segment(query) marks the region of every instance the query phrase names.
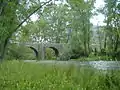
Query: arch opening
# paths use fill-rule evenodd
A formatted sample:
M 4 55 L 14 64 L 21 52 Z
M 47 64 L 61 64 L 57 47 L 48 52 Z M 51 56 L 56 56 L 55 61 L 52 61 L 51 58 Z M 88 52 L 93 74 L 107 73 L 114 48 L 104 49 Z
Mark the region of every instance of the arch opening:
M 56 57 L 60 56 L 59 55 L 59 53 L 58 49 L 57 49 L 54 47 L 48 47 L 54 50 Z
M 35 48 L 31 47 L 29 47 L 30 49 L 34 51 L 36 58 L 37 60 L 38 58 L 38 52 Z
M 54 47 L 46 47 L 45 50 L 45 59 L 52 60 L 56 60 L 59 55 L 59 53 L 58 49 L 57 49 Z

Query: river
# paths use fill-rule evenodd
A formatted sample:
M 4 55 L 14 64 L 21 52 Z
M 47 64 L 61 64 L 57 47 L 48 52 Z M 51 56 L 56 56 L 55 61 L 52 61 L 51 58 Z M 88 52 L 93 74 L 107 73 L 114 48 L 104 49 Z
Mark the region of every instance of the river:
M 69 61 L 62 61 L 48 60 L 43 60 L 39 61 L 33 60 L 24 60 L 24 62 L 30 62 L 44 64 L 50 64 L 63 65 L 67 65 L 65 66 L 70 65 L 81 66 L 85 66 L 86 67 L 87 66 L 92 67 L 96 69 L 103 70 L 120 70 L 120 61 L 101 61 L 103 60 L 99 61 L 71 61 L 73 60 Z

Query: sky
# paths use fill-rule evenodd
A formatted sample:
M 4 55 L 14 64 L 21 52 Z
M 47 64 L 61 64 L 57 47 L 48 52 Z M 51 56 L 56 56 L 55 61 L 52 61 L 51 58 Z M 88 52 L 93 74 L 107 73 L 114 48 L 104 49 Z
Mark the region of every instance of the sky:
M 106 24 L 104 23 L 103 22 L 105 18 L 104 15 L 100 14 L 96 16 L 93 16 L 90 20 L 90 22 L 94 25 L 101 25 L 101 26 Z M 104 0 L 96 0 L 95 7 L 97 8 L 105 6 L 104 5 Z M 35 15 L 32 15 L 31 17 L 32 21 L 35 21 L 39 18 Z
M 96 24 L 101 25 L 105 25 L 105 23 L 103 23 L 103 22 L 105 18 L 103 14 L 97 14 L 99 15 L 92 17 L 94 18 L 90 18 L 92 19 L 90 20 L 93 25 L 98 25 Z M 98 8 L 103 7 L 105 3 L 104 4 L 104 0 L 96 0 L 95 7 Z

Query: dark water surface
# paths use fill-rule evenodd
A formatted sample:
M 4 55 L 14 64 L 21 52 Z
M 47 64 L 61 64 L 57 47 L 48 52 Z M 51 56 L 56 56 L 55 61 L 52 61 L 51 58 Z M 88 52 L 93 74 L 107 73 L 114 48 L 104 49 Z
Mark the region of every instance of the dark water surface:
M 120 70 L 120 61 L 71 61 L 73 60 L 69 61 L 62 61 L 48 60 L 43 60 L 39 61 L 33 60 L 26 60 L 23 62 L 31 62 L 35 63 L 48 64 L 64 65 L 70 65 L 81 66 L 88 67 L 88 66 L 92 67 L 96 69 L 103 70 Z

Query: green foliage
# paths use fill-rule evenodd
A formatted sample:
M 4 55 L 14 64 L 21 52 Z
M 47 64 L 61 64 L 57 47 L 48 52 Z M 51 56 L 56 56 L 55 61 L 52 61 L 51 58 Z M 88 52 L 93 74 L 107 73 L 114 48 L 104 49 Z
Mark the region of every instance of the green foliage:
M 70 40 L 69 40 L 67 45 L 65 46 L 64 47 L 64 51 L 60 57 L 60 60 L 69 60 L 71 56 L 72 57 L 73 56 L 75 58 L 79 58 L 81 56 L 85 56 L 85 51 L 84 46 L 83 46 L 81 41 L 79 35 L 75 35 L 77 34 L 73 32 L 71 37 Z M 87 53 L 86 54 L 87 56 Z
M 120 45 L 119 46 L 120 35 L 120 31 L 119 33 L 120 29 L 120 25 L 119 27 L 120 22 L 118 21 L 120 21 L 119 12 L 119 8 L 118 7 L 120 2 L 118 1 L 120 0 L 111 0 L 113 1 L 108 0 L 104 0 L 105 2 L 105 6 L 102 12 L 103 12 L 106 18 L 105 22 L 106 24 L 105 30 L 106 36 L 108 39 L 106 41 L 107 47 L 104 49 L 106 49 L 110 52 L 116 53 Z
M 112 53 L 112 57 L 117 59 L 119 58 L 119 54 L 120 38 L 120 17 L 119 12 L 120 8 L 120 4 L 119 0 L 103 0 L 105 1 L 105 5 L 106 6 L 101 9 L 99 9 L 99 12 L 103 13 L 106 17 L 105 21 L 106 25 L 97 29 L 100 29 L 96 31 L 98 36 L 99 37 L 92 37 L 92 31 L 94 34 L 95 30 L 91 30 L 92 25 L 90 22 L 91 17 L 93 16 L 94 6 L 95 0 L 65 0 L 68 2 L 66 3 L 56 4 L 51 0 L 51 3 L 40 8 L 40 10 L 36 11 L 34 14 L 38 16 L 38 20 L 34 22 L 33 23 L 29 17 L 28 17 L 34 10 L 40 6 L 41 2 L 40 0 L 35 0 L 37 1 L 31 0 L 23 0 L 25 1 L 19 0 L 1 0 L 0 3 L 0 54 L 0 58 L 4 56 L 5 50 L 7 46 L 7 44 L 11 36 L 13 35 L 14 36 L 10 39 L 13 41 L 18 42 L 41 42 L 62 43 L 69 43 L 69 47 L 65 47 L 69 50 L 66 50 L 61 56 L 60 54 L 62 60 L 68 60 L 72 55 L 77 54 L 86 55 L 90 54 L 91 50 L 91 48 L 97 48 L 100 54 L 102 53 L 102 49 L 104 49 L 104 51 L 108 53 Z M 13 56 L 21 59 L 26 58 L 23 53 L 19 54 L 14 50 L 12 50 L 12 54 L 16 54 L 11 56 Z M 52 57 L 48 50 L 47 52 L 48 56 L 47 58 L 52 59 Z M 24 21 L 25 20 L 26 25 L 21 26 L 24 23 L 19 23 Z M 18 28 L 19 28 L 19 32 L 16 32 Z M 15 49 L 20 50 L 16 46 Z M 93 44 L 97 46 L 96 47 L 92 46 Z M 99 40 L 96 42 L 97 38 Z M 68 37 L 72 37 L 68 39 Z M 93 42 L 92 38 L 94 38 Z M 71 30 L 71 32 L 68 31 Z
M 32 60 L 36 59 L 36 55 L 35 55 L 34 51 L 33 51 L 28 47 L 22 46 L 21 44 L 21 46 L 14 44 L 13 44 L 8 47 L 8 51 L 5 57 L 5 59 L 9 60 L 13 59 L 20 60 Z
M 0 41 L 2 41 L 12 33 L 17 24 L 17 20 L 15 12 L 17 8 L 17 6 L 15 2 L 16 1 L 10 1 L 12 2 L 8 1 L 5 1 L 1 2 L 1 4 L 3 6 L 0 7 L 1 11 L 0 16 L 0 23 L 1 21 L 0 26 L 0 33 L 1 31 L 0 36 Z
M 68 44 L 64 45 L 64 50 L 63 48 L 64 52 L 60 54 L 58 60 L 67 61 L 65 60 L 70 60 L 70 57 L 72 53 L 70 48 Z
M 69 42 L 69 45 L 70 49 L 72 52 L 77 54 L 78 53 L 82 52 L 84 48 L 82 45 L 82 43 L 79 36 L 74 33 L 73 34 Z
M 15 90 L 39 90 L 37 89 L 44 90 L 71 90 L 69 89 L 76 90 L 119 90 L 120 86 L 120 72 L 118 71 L 98 71 L 85 67 L 87 68 L 79 67 L 77 69 L 77 67 L 70 65 L 72 66 L 66 66 L 62 65 L 62 67 L 60 66 L 52 65 L 47 65 L 31 63 L 27 63 L 16 61 L 11 61 L 7 62 L 3 62 L 1 65 L 0 63 L 0 89 L 3 90 L 10 90 L 8 89 Z
M 51 48 L 46 48 L 46 52 L 45 50 L 46 54 L 46 58 L 44 59 L 51 60 L 56 60 L 56 58 L 54 50 L 50 49 Z
M 71 38 L 69 45 L 69 50 L 65 51 L 63 55 L 62 55 L 65 59 L 67 56 L 67 58 L 71 56 L 71 51 L 72 53 L 72 54 L 81 53 L 86 53 L 89 51 L 90 35 L 91 33 L 90 28 L 91 26 L 90 22 L 90 18 L 92 15 L 92 10 L 94 1 L 89 1 L 85 2 L 84 0 L 72 2 L 74 1 L 70 0 L 72 1 L 67 3 L 69 4 L 62 4 L 62 3 L 58 5 L 54 4 L 49 5 L 44 8 L 43 11 L 42 15 L 41 16 L 41 11 L 38 11 L 36 14 L 41 17 L 36 22 L 32 22 L 26 25 L 21 28 L 22 29 L 19 35 L 20 36 L 16 35 L 20 39 L 16 38 L 14 39 L 16 39 L 21 42 L 21 41 L 26 42 L 41 42 L 43 41 L 59 43 L 66 43 L 69 35 L 70 38 L 71 36 L 70 40 Z M 70 29 L 72 30 L 72 32 L 71 34 L 67 31 Z
M 4 53 L 5 53 L 8 42 L 12 35 L 21 27 L 24 22 L 30 22 L 30 16 L 36 12 L 37 12 L 37 10 L 42 8 L 42 6 L 43 6 L 50 2 L 50 1 L 47 2 L 40 6 L 41 3 L 39 1 L 39 6 L 36 5 L 36 2 L 33 2 L 33 0 L 29 0 L 29 2 L 26 0 L 23 1 L 19 0 L 1 0 L 0 3 L 0 23 L 1 21 L 0 26 L 0 33 L 1 31 L 0 36 L 0 60 L 4 58 Z

